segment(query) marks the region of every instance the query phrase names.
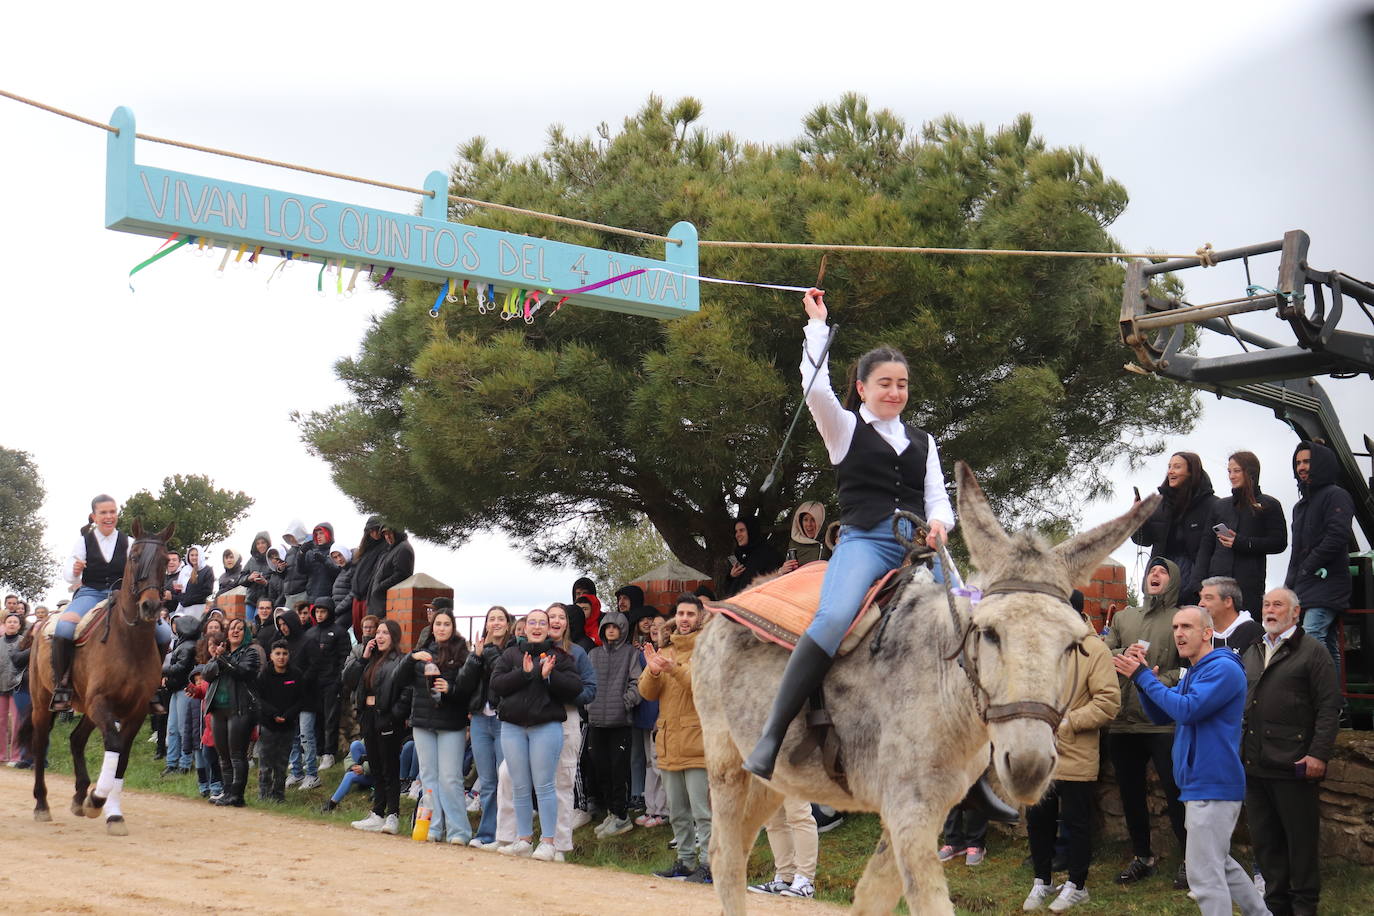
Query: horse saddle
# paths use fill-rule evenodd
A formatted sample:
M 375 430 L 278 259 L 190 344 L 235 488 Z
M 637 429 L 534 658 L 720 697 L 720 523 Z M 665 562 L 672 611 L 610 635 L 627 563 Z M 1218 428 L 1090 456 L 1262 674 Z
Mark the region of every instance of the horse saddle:
M 819 605 L 821 589 L 828 561 L 815 561 L 788 573 L 757 583 L 727 600 L 708 602 L 708 607 L 745 626 L 761 639 L 775 643 L 791 651 L 814 618 Z M 906 576 L 910 566 L 900 570 L 891 570 L 878 579 L 868 591 L 849 626 L 838 650 L 838 655 L 846 655 L 859 645 L 880 619 L 884 608 Z
M 85 645 L 89 640 L 96 627 L 104 621 L 109 611 L 109 600 L 102 601 L 85 614 L 77 624 L 75 643 L 77 647 Z M 60 614 L 54 613 L 47 618 L 41 632 L 42 638 L 49 639 L 54 635 Z

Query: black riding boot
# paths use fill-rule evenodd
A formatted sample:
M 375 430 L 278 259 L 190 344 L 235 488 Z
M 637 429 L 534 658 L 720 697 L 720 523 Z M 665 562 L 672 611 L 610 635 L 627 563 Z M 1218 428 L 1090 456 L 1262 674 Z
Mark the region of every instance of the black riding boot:
M 785 668 L 772 709 L 756 746 L 743 765 L 744 769 L 764 779 L 771 779 L 776 759 L 789 726 L 809 697 L 816 691 L 833 663 L 833 658 L 808 636 L 803 635 L 797 644 Z
M 56 635 L 52 635 L 50 643 L 53 681 L 53 692 L 50 705 L 50 711 L 57 712 L 69 711 L 71 707 L 72 691 L 69 682 L 70 672 L 74 650 L 74 640 Z
M 1016 824 L 1019 820 L 1019 811 L 1009 806 L 996 795 L 988 784 L 986 773 L 968 790 L 960 806 L 975 810 L 983 814 L 988 820 L 1008 824 Z
M 233 758 L 231 764 L 232 775 L 229 779 L 222 796 L 214 803 L 218 806 L 232 806 L 241 807 L 245 805 L 244 794 L 246 787 L 248 770 L 246 758 Z

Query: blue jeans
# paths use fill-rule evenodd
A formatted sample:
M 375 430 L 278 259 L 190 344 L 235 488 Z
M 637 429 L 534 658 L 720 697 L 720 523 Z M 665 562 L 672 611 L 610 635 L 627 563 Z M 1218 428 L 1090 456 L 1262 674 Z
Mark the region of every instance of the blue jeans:
M 219 759 L 216 749 L 200 745 L 195 749 L 195 759 L 198 775 L 200 779 L 198 788 L 203 791 L 208 788 L 211 795 L 217 795 L 223 792 L 222 774 L 220 770 Z
M 373 785 L 373 781 L 369 775 L 362 775 L 354 773 L 351 769 L 346 769 L 340 784 L 332 796 L 333 802 L 337 804 L 345 797 L 350 790 L 356 787 L 360 790 L 370 789 Z M 351 743 L 349 753 L 352 764 L 360 764 L 365 754 L 364 741 L 356 740 Z
M 302 709 L 300 716 L 298 740 L 294 742 L 289 760 L 290 775 L 301 779 L 303 769 L 305 778 L 318 778 L 318 763 L 315 728 L 317 713 Z
M 844 525 L 840 530 L 839 542 L 829 562 L 823 582 L 818 610 L 806 634 L 828 654 L 834 656 L 854 619 L 867 592 L 878 578 L 900 564 L 906 552 L 893 535 L 891 519 L 886 519 L 873 529 L 863 530 Z M 904 536 L 911 537 L 912 525 L 904 520 L 901 524 Z M 934 570 L 936 582 L 944 581 L 938 560 Z
M 190 769 L 195 765 L 195 753 L 199 746 L 199 738 L 203 725 L 199 720 L 200 702 L 188 696 L 182 691 L 178 691 L 171 698 L 168 721 L 166 766 Z
M 405 782 L 413 781 L 419 777 L 419 767 L 414 739 L 405 742 L 401 747 L 399 753 L 399 766 L 398 779 Z
M 429 838 L 452 841 L 456 838 L 465 843 L 471 839 L 472 833 L 465 806 L 462 767 L 467 730 L 437 730 L 413 728 L 413 738 L 419 765 L 419 777 L 425 793 L 429 793 L 432 810 Z
M 497 716 L 489 716 L 479 713 L 472 716 L 470 729 L 472 750 L 479 779 L 481 808 L 481 816 L 476 836 L 485 843 L 494 842 L 497 816 L 498 769 L 504 758 L 501 743 L 502 723 Z
M 1341 670 L 1341 662 L 1338 638 L 1338 629 L 1340 625 L 1340 611 L 1324 607 L 1308 607 L 1303 611 L 1302 628 L 1305 634 L 1324 644 L 1335 663 L 1338 684 L 1342 683 L 1340 678 Z
M 74 614 L 79 618 L 83 616 L 98 604 L 108 598 L 111 591 L 82 586 L 75 593 L 70 602 L 63 610 L 55 629 L 55 635 L 67 639 L 74 639 L 77 623 L 62 619 L 66 614 Z
M 503 722 L 501 733 L 501 744 L 510 775 L 518 838 L 533 837 L 532 789 L 537 799 L 542 839 L 552 840 L 557 820 L 557 801 L 554 781 L 563 742 L 563 722 L 556 721 L 528 727 Z

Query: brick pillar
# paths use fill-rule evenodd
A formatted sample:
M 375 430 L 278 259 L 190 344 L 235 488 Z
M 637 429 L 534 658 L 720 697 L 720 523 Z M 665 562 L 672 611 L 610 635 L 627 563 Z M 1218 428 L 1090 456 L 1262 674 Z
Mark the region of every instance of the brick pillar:
M 401 650 L 407 652 L 412 650 L 419 635 L 428 622 L 424 605 L 439 597 L 453 598 L 454 590 L 436 579 L 423 573 L 417 573 L 387 591 L 386 617 L 397 621 L 401 630 Z
M 1078 587 L 1085 597 L 1085 612 L 1098 633 L 1107 625 L 1109 609 L 1113 604 L 1118 611 L 1127 605 L 1128 598 L 1126 576 L 1126 569 L 1121 565 L 1109 560 L 1095 570 L 1089 582 Z
M 213 602 L 213 606 L 217 607 L 224 613 L 226 620 L 239 619 L 246 619 L 246 609 L 247 591 L 246 587 L 241 586 L 219 594 Z

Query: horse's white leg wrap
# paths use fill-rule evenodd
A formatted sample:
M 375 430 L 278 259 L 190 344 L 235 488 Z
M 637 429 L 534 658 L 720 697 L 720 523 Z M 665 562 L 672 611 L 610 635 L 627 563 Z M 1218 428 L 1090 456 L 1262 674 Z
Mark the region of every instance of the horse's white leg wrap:
M 107 819 L 117 816 L 122 817 L 121 799 L 124 779 L 117 778 L 113 780 L 113 786 L 105 804 L 104 809 Z
M 118 766 L 120 756 L 119 752 L 105 751 L 100 773 L 95 786 L 94 793 L 97 797 L 109 798 L 115 784 L 115 776 Z

